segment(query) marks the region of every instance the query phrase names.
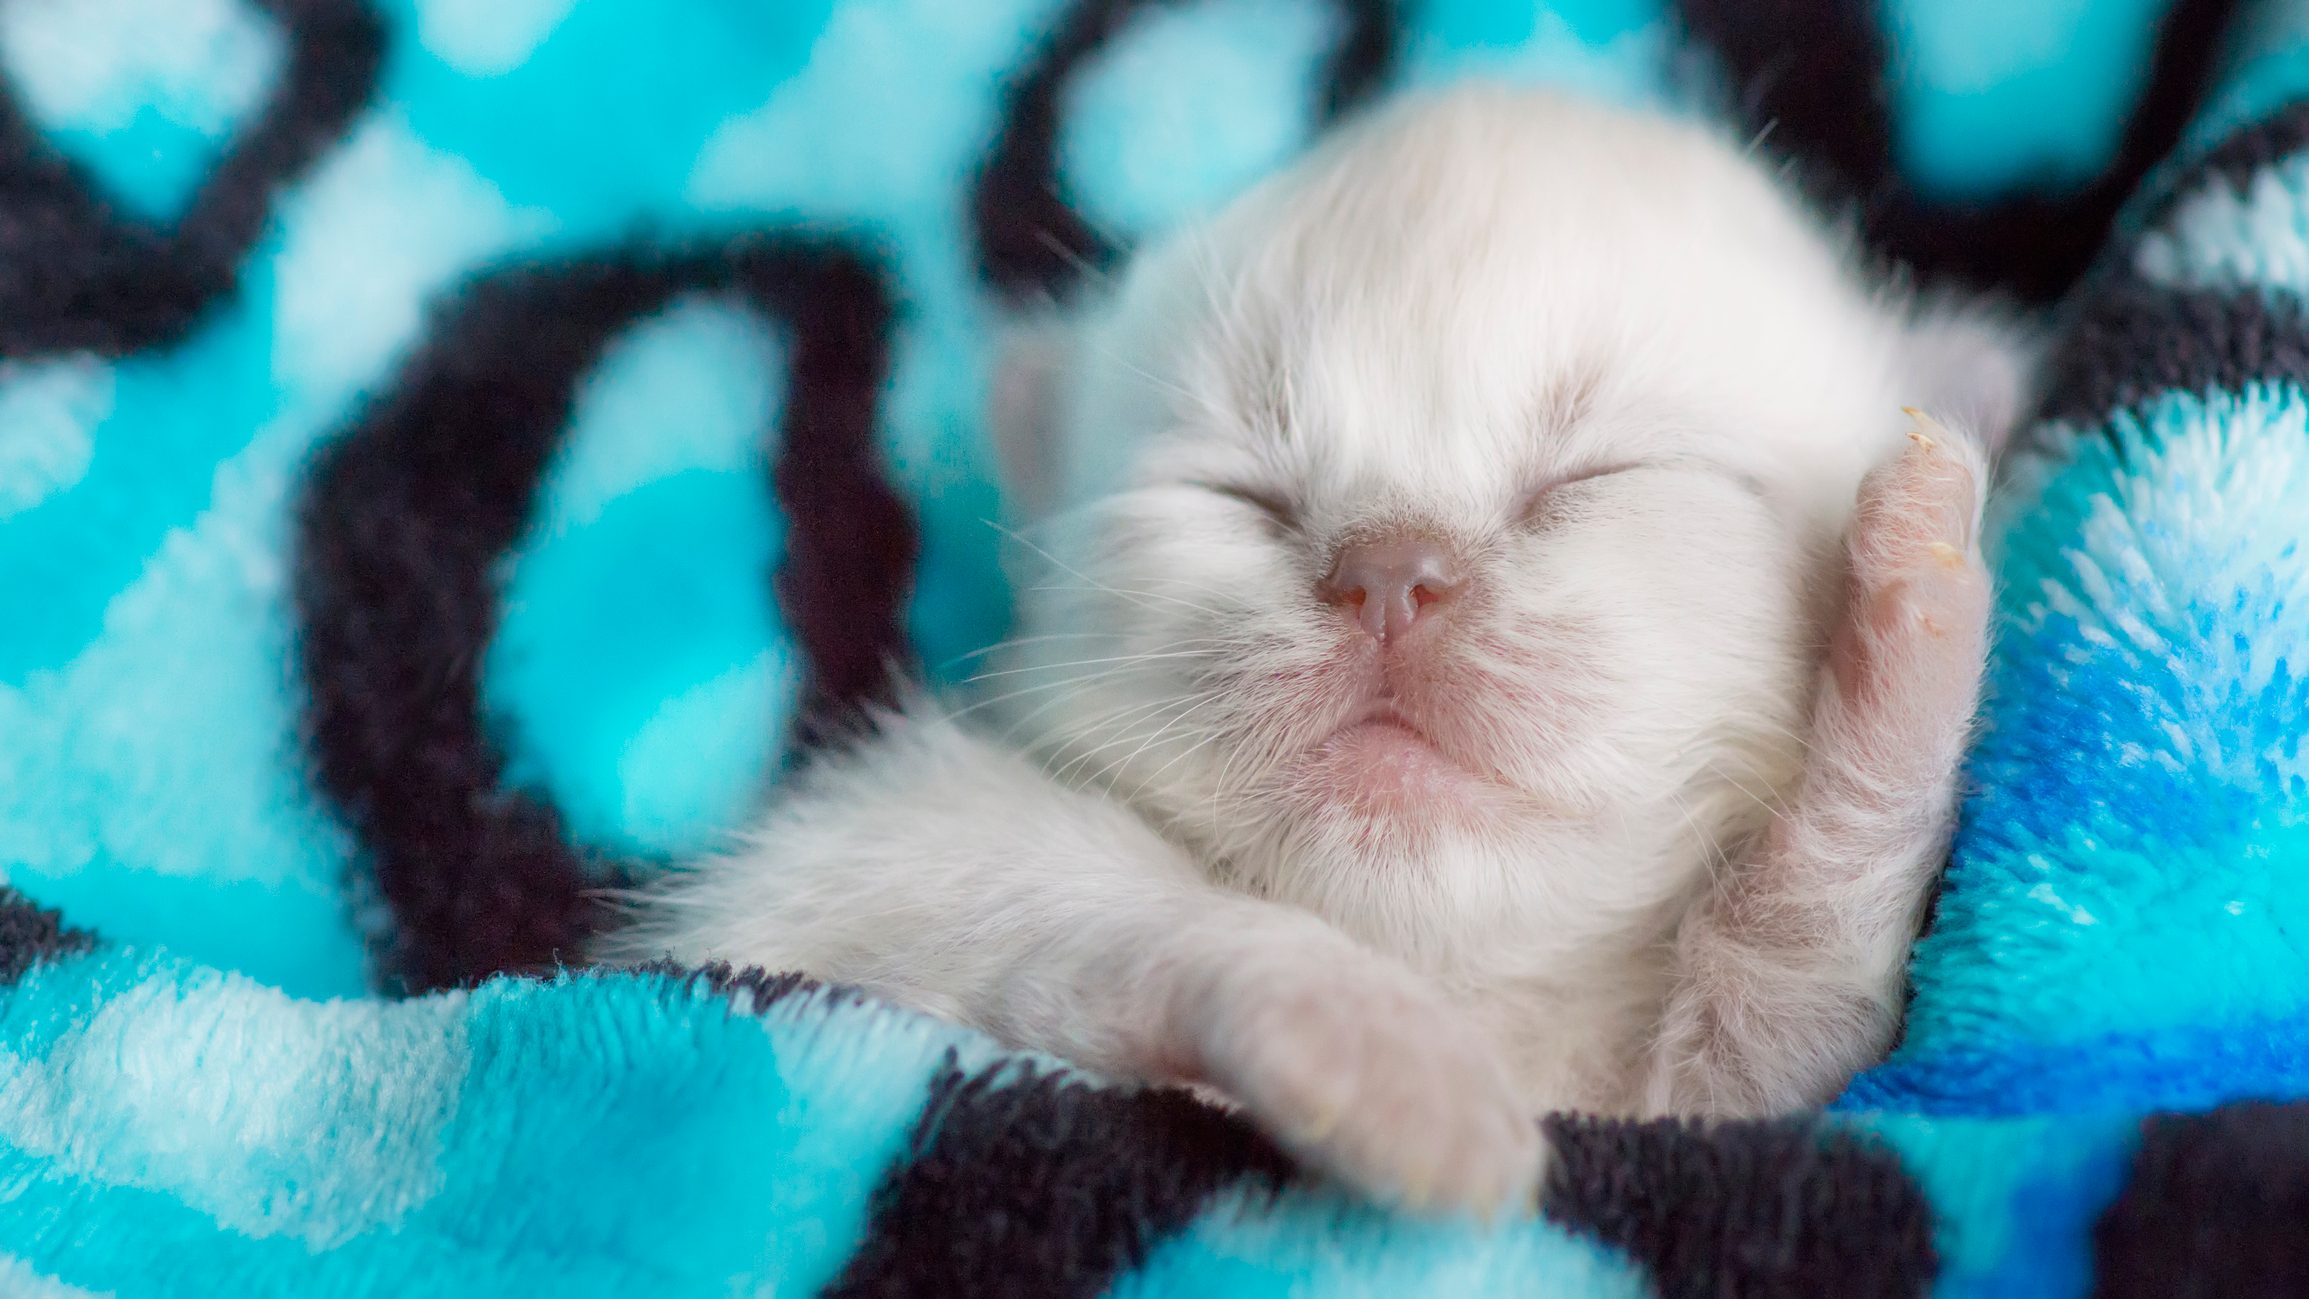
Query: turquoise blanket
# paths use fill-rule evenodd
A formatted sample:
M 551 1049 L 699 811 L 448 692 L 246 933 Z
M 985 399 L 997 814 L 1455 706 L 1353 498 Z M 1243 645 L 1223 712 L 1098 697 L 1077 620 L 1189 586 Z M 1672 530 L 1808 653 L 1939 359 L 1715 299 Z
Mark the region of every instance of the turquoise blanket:
M 2309 9 L 2293 0 L 1561 0 L 0 0 L 0 1293 L 80 1294 L 1989 1295 L 2309 1294 L 2309 768 L 2309 553 Z M 2049 398 L 1997 501 L 2002 630 L 1985 738 L 1898 1053 L 1823 1115 L 1710 1129 L 1553 1119 L 1564 1157 L 1544 1215 L 1488 1229 L 1391 1217 L 1309 1177 L 1234 1121 L 1177 1096 L 1118 1088 L 857 996 L 764 971 L 561 969 L 596 917 L 592 891 L 715 843 L 827 726 L 882 690 L 886 660 L 951 680 L 1007 623 L 983 409 L 989 336 L 1295 153 L 1336 118 L 1398 89 L 1478 74 L 1730 115 L 1881 249 L 1926 274 L 2062 303 Z

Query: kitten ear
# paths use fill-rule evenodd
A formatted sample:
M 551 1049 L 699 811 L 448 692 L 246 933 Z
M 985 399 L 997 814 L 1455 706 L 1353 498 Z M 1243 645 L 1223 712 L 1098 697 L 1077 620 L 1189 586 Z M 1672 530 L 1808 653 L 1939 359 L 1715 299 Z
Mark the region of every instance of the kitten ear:
M 2041 345 L 2018 313 L 1989 304 L 1946 301 L 1920 306 L 1907 328 L 1906 373 L 1916 397 L 1910 402 L 1952 427 L 1971 435 L 1988 455 L 1997 455 L 2021 423 L 2032 416 Z
M 1007 325 L 999 342 L 990 387 L 989 425 L 1003 494 L 1018 522 L 1030 522 L 1043 517 L 1058 506 L 1065 470 L 1061 461 L 1062 377 L 1066 374 L 1073 348 L 1074 331 L 1065 320 L 1052 316 Z

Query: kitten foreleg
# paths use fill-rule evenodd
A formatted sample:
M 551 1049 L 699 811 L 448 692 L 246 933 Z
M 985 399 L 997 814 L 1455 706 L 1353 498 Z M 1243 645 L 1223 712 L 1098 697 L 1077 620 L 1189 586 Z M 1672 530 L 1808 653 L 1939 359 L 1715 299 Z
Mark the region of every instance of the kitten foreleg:
M 1683 923 L 1674 948 L 1676 983 L 1655 1048 L 1647 1099 L 1654 1111 L 1734 1115 L 1782 1112 L 1822 1103 L 1887 1049 L 1899 1021 L 1906 957 L 1943 859 L 1954 817 L 1959 769 L 1977 706 L 1987 644 L 1991 586 L 1977 546 L 1985 464 L 1973 444 L 1920 415 L 1912 446 L 1867 479 L 1848 543 L 1851 594 L 1815 704 L 1810 756 L 1794 803 Z

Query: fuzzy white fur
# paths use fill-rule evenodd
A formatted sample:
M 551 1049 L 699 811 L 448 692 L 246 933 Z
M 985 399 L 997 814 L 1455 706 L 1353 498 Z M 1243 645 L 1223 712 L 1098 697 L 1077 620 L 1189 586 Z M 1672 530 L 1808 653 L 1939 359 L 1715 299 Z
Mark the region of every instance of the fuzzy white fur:
M 859 986 L 1110 1073 L 1213 1087 L 1295 1149 L 1398 1203 L 1487 1210 L 1531 1193 L 1545 1163 L 1537 1110 L 1750 1112 L 1820 1102 L 1884 1047 L 1896 1022 L 1902 962 L 1943 847 L 1985 647 L 1986 587 L 1975 544 L 1983 448 L 1901 408 L 1953 410 L 1991 439 L 2020 409 L 2025 357 L 1996 325 L 1957 310 L 1926 310 L 1862 274 L 1848 245 L 1731 142 L 1700 126 L 1480 86 L 1382 109 L 1206 224 L 1141 255 L 1118 286 L 1025 349 L 1000 402 L 1014 496 L 1041 514 L 1021 552 L 1024 636 L 961 714 L 921 700 L 784 788 L 746 846 L 644 893 L 608 953 L 788 967 Z M 1465 577 L 1410 644 L 1374 643 L 1323 589 L 1342 544 L 1403 535 L 1445 548 Z M 1373 792 L 1338 736 L 1380 704 L 1421 737 L 1419 777 Z

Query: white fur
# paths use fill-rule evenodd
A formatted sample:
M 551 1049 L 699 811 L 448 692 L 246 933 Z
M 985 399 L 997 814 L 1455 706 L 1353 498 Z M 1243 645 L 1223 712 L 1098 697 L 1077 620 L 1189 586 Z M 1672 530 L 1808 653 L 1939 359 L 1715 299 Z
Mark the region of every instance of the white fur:
M 1773 1109 L 1825 1099 L 1889 1037 L 1905 948 L 1939 853 L 1982 656 L 1975 451 L 1906 441 L 1905 404 L 2010 419 L 2025 367 L 1992 324 L 1911 304 L 1859 276 L 1847 248 L 1729 142 L 1702 128 L 1529 94 L 1475 87 L 1382 110 L 1207 224 L 1142 255 L 1112 293 L 1039 342 L 1002 423 L 1022 497 L 1051 509 L 1021 552 L 1025 634 L 968 718 L 918 704 L 784 791 L 748 847 L 649 892 L 612 951 L 807 969 L 1120 1075 L 1213 1085 L 1297 1150 L 1398 1201 L 1488 1208 L 1529 1190 L 1542 1167 L 1534 1110 Z M 1469 575 L 1430 640 L 1389 659 L 1317 593 L 1342 542 L 1402 531 L 1447 544 Z M 1387 811 L 1309 788 L 1308 753 L 1383 694 L 1486 791 Z M 1289 505 L 1280 525 L 1244 497 Z

